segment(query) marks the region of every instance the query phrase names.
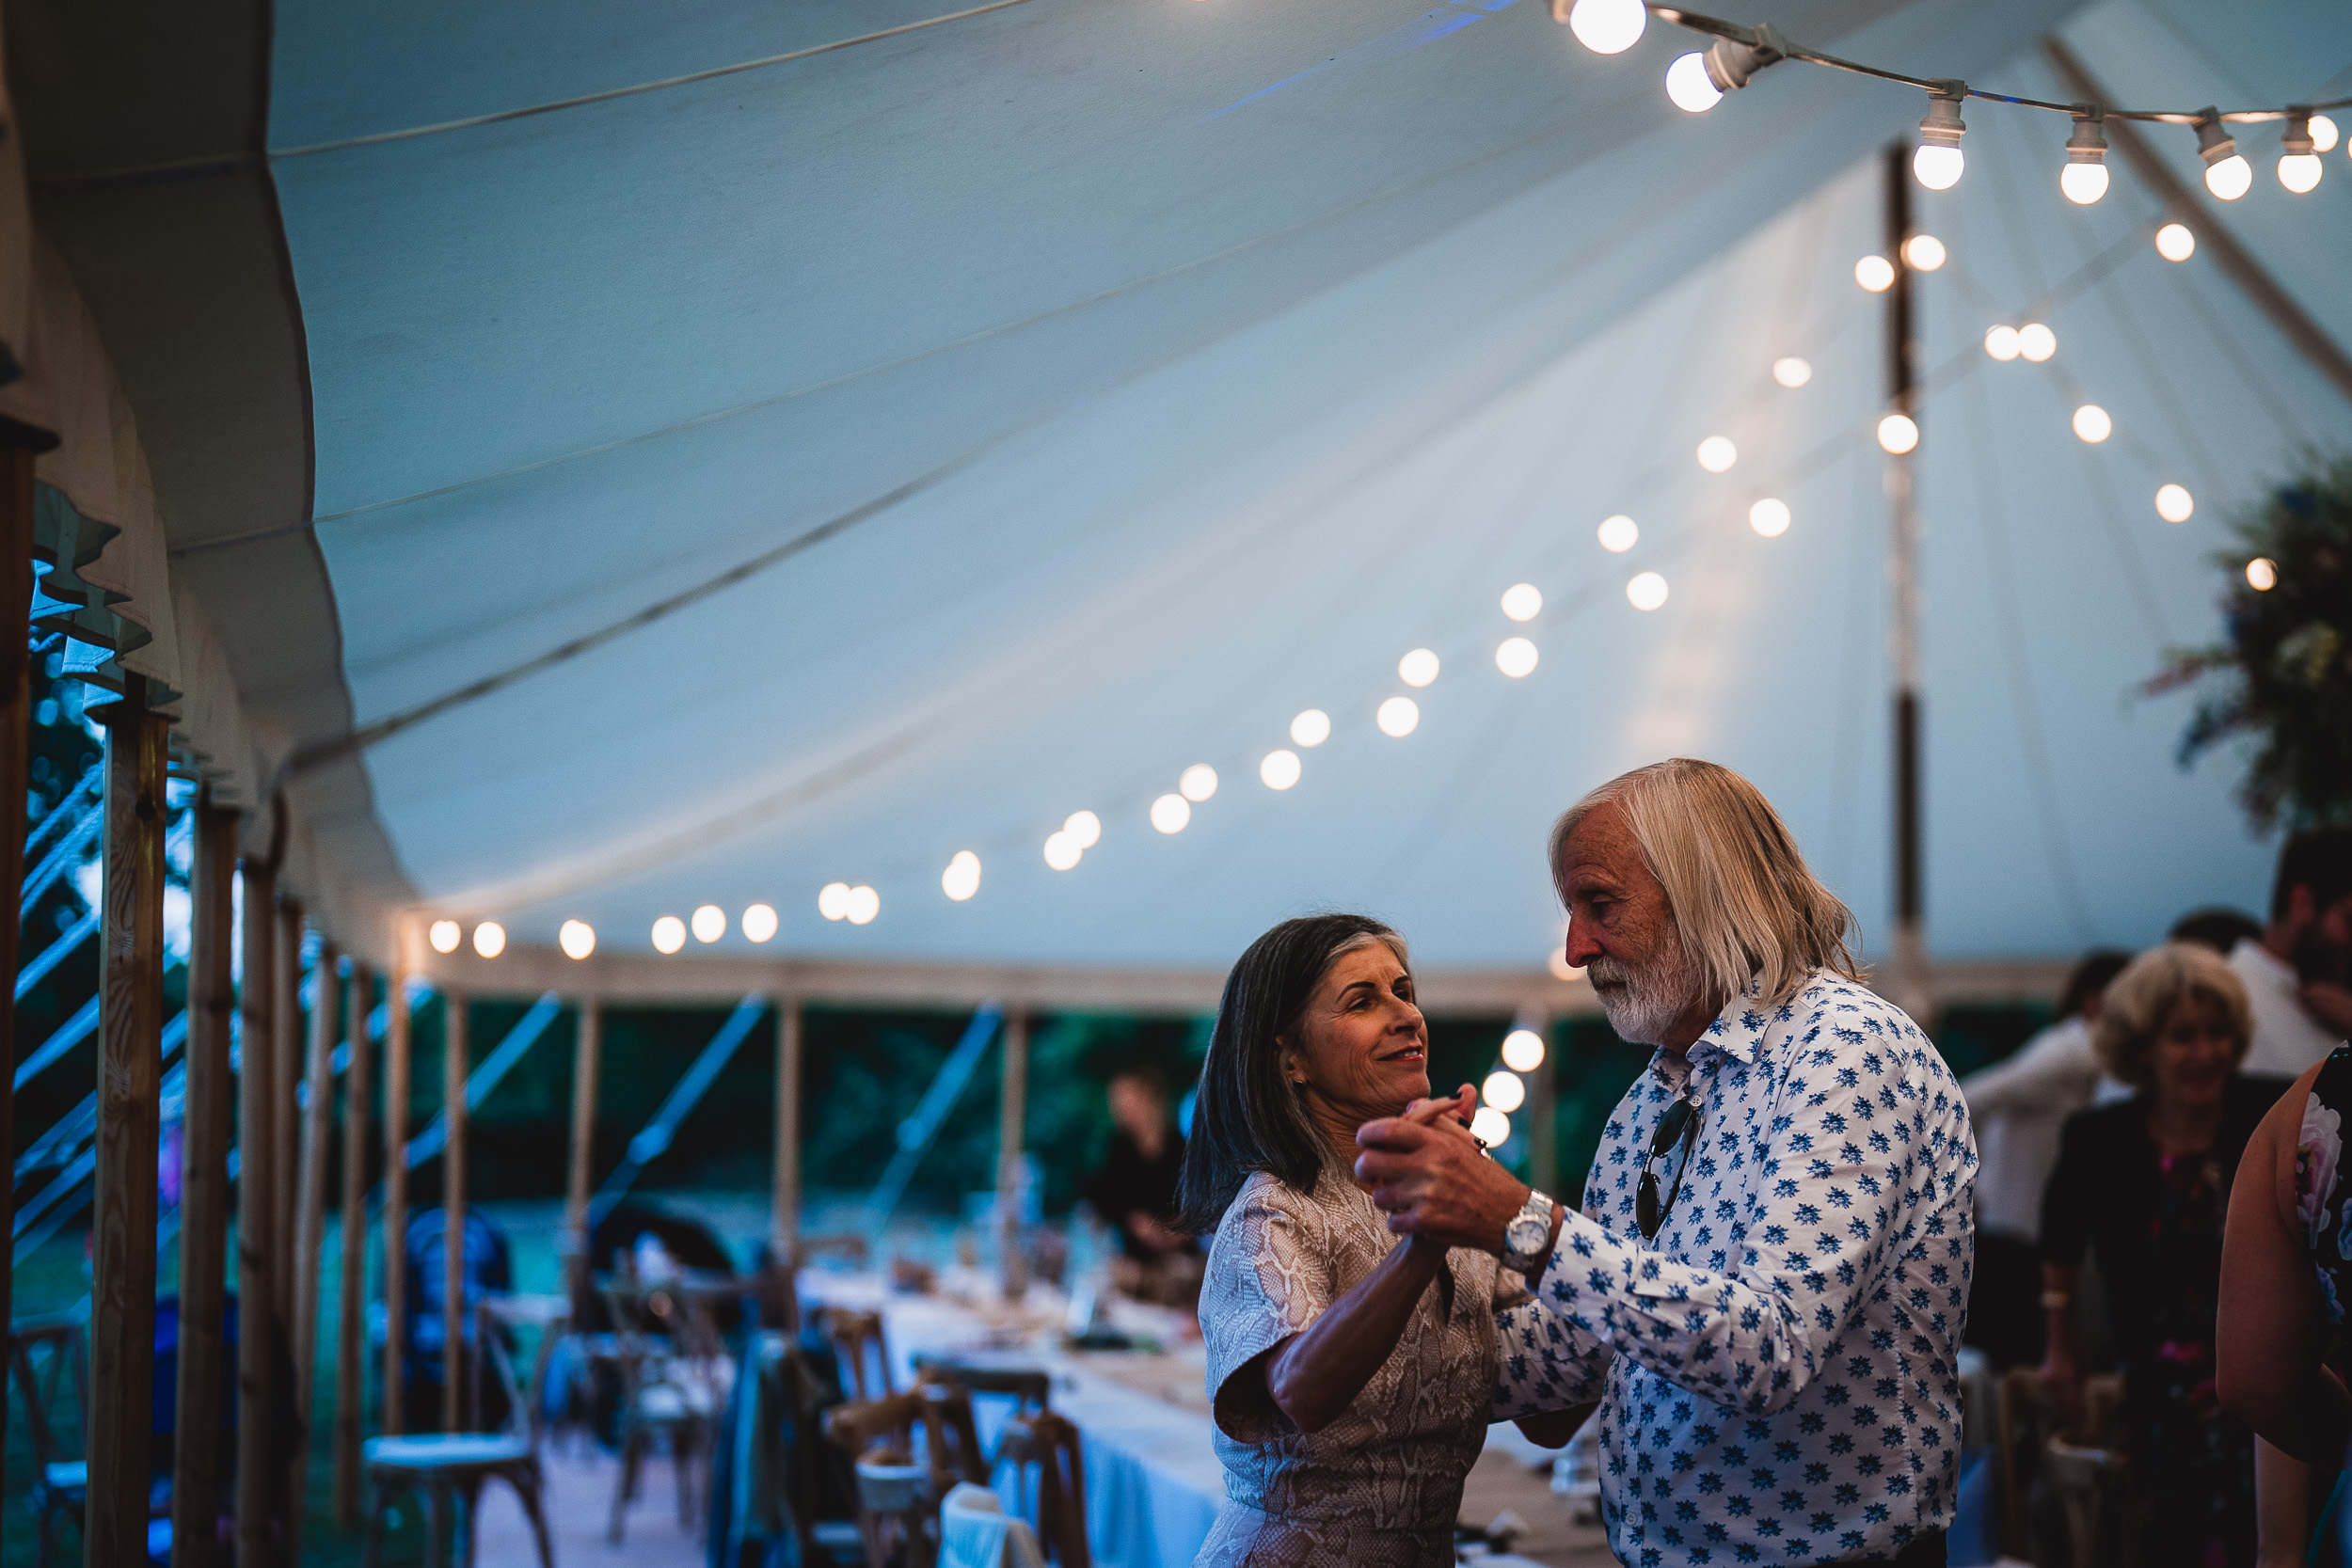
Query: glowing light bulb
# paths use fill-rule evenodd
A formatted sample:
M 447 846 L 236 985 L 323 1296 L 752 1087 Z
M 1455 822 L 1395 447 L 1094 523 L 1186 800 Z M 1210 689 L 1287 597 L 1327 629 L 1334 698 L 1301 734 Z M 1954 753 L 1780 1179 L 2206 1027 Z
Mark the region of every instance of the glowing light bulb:
M 1515 637 L 1504 641 L 1498 647 L 1495 657 L 1497 666 L 1506 676 L 1516 679 L 1531 674 L 1539 661 L 1539 652 L 1535 644 L 1526 638 Z
M 1048 835 L 1042 847 L 1043 858 L 1050 868 L 1058 871 L 1066 871 L 1075 867 L 1083 857 L 1083 847 L 1071 838 L 1066 831 L 1057 830 Z
M 2094 404 L 2086 404 L 2075 409 L 2072 421 L 2074 431 L 2080 439 L 2090 444 L 2105 442 L 2113 432 L 2113 421 L 2105 409 Z
M 2058 344 L 2054 331 L 2044 324 L 2029 323 L 2018 329 L 2019 353 L 2028 361 L 2037 363 L 2045 362 L 2055 356 Z
M 1782 387 L 1793 389 L 1808 384 L 1813 372 L 1810 363 L 1803 357 L 1791 356 L 1776 359 L 1772 367 L 1773 377 Z
M 1729 470 L 1736 463 L 1738 454 L 1736 445 L 1728 438 L 1714 435 L 1701 441 L 1696 450 L 1696 459 L 1702 468 L 1710 473 L 1722 473 Z
M 2333 150 L 2341 137 L 2337 124 L 2328 116 L 2314 113 L 2310 118 L 2309 127 L 2315 151 L 2324 153 Z
M 1679 56 L 1670 64 L 1665 75 L 1665 85 L 1669 97 L 1678 107 L 1691 114 L 1704 113 L 1722 101 L 1724 94 L 1708 76 L 1703 53 L 1693 52 Z
M 1191 806 L 1181 794 L 1169 793 L 1157 797 L 1151 805 L 1149 815 L 1152 826 L 1163 834 L 1173 834 L 1182 831 L 1188 824 L 1191 814 Z
M 2196 243 L 2193 231 L 2185 226 L 2177 222 L 2166 224 L 2157 230 L 2154 242 L 2160 255 L 2166 260 L 2177 262 L 2185 261 L 2194 254 Z
M 723 911 L 717 906 L 707 904 L 699 907 L 693 911 L 690 921 L 690 928 L 697 941 L 707 944 L 717 942 L 725 934 L 726 917 Z
M 1629 48 L 1644 35 L 1648 12 L 1642 0 L 1576 0 L 1568 14 L 1567 24 L 1581 43 L 1597 54 L 1616 55 Z
M 1563 948 L 1556 947 L 1548 955 L 1547 967 L 1553 977 L 1563 982 L 1573 982 L 1583 977 L 1584 970 L 1568 962 Z
M 818 905 L 820 914 L 828 921 L 837 922 L 845 918 L 850 886 L 843 882 L 835 881 L 823 885 L 818 895 Z M 677 926 L 682 942 L 684 927 L 682 923 L 676 922 L 671 917 L 663 917 Z M 657 945 L 660 927 L 657 925 Z M 664 951 L 675 951 L 673 947 Z
M 1915 271 L 1931 273 L 1941 268 L 1948 258 L 1947 247 L 1931 234 L 1918 233 L 1911 236 L 1904 244 L 1902 251 L 1906 263 Z
M 1481 1084 L 1480 1098 L 1487 1105 L 1505 1113 L 1518 1110 L 1524 1102 L 1527 1094 L 1524 1083 L 1514 1071 L 1498 1070 L 1488 1074 Z
M 2234 200 L 2243 197 L 2250 188 L 2253 177 L 2249 163 L 2241 155 L 2232 154 L 2209 165 L 2205 172 L 2205 182 L 2211 194 L 2221 200 Z
M 651 941 L 656 950 L 665 955 L 675 954 L 684 946 L 687 934 L 684 922 L 675 916 L 667 915 L 656 919 L 651 930 Z M 839 913 L 830 913 L 827 919 L 839 919 Z M 842 892 L 846 894 L 846 886 L 842 886 Z
M 1498 1148 L 1509 1140 L 1513 1126 L 1505 1114 L 1490 1105 L 1480 1106 L 1472 1117 L 1470 1132 L 1488 1150 Z
M 1608 517 L 1598 526 L 1597 538 L 1603 548 L 1613 553 L 1623 553 L 1632 547 L 1639 540 L 1639 528 L 1629 516 L 1619 515 Z
M 434 921 L 428 929 L 428 942 L 435 951 L 444 954 L 453 953 L 458 946 L 462 939 L 462 928 L 457 921 L 447 919 Z
M 1860 258 L 1854 264 L 1853 273 L 1856 282 L 1868 293 L 1883 293 L 1893 284 L 1895 274 L 1893 264 L 1882 256 L 1871 254 Z
M 502 927 L 495 922 L 483 922 L 476 927 L 473 933 L 473 944 L 477 954 L 485 958 L 494 958 L 501 954 L 506 944 L 506 934 Z
M 1767 498 L 1756 500 L 1749 510 L 1749 521 L 1754 531 L 1765 538 L 1776 538 L 1787 531 L 1792 521 L 1790 508 L 1776 499 Z
M 951 901 L 967 901 L 977 895 L 980 885 L 982 870 L 978 857 L 973 851 L 961 850 L 953 856 L 942 875 L 942 890 Z
M 2062 166 L 2059 179 L 2062 193 L 2068 200 L 2078 205 L 2089 205 L 2097 203 L 2108 190 L 2109 174 L 2104 163 L 2070 163 Z
M 2154 503 L 2159 516 L 2169 523 L 2185 522 L 2194 513 L 2194 504 L 2191 493 L 2179 483 L 2166 483 L 2156 492 Z
M 1267 753 L 1262 760 L 1259 769 L 1261 780 L 1267 787 L 1279 791 L 1288 790 L 1300 781 L 1303 767 L 1297 755 L 1290 751 L 1278 749 Z
M 596 943 L 594 928 L 584 922 L 573 918 L 563 923 L 558 932 L 559 947 L 566 956 L 576 960 L 587 958 L 593 952 Z
M 1185 768 L 1180 776 L 1178 788 L 1187 800 L 1197 803 L 1206 801 L 1216 794 L 1219 780 L 1215 768 L 1205 764 L 1197 764 Z M 1294 720 L 1294 734 L 1297 722 Z M 1327 735 L 1327 717 L 1325 721 Z
M 1529 583 L 1518 583 L 1506 590 L 1502 597 L 1501 608 L 1507 618 L 1521 623 L 1531 620 L 1540 613 L 1543 606 L 1543 595 L 1537 588 Z
M 850 889 L 846 904 L 846 917 L 850 924 L 860 926 L 870 924 L 879 914 L 881 903 L 877 891 L 870 886 L 862 884 Z
M 1063 830 L 1081 849 L 1091 848 L 1100 841 L 1102 831 L 1101 820 L 1097 815 L 1088 809 L 1072 813 L 1064 821 Z
M 2249 585 L 2259 592 L 2268 592 L 2276 586 L 2279 577 L 2276 562 L 2268 558 L 2256 557 L 2249 562 L 2245 569 L 2245 575 Z
M 1380 704 L 1375 715 L 1376 725 L 1385 735 L 1400 739 L 1409 735 L 1417 728 L 1420 715 L 1418 705 L 1409 698 L 1397 695 Z
M 1293 744 L 1311 749 L 1323 743 L 1330 736 L 1332 725 L 1327 714 L 1316 707 L 1301 711 L 1292 721 L 1288 732 Z
M 1545 1058 L 1546 1049 L 1542 1036 L 1531 1029 L 1514 1029 L 1505 1037 L 1501 1048 L 1502 1058 L 1506 1067 L 1518 1073 L 1530 1073 L 1540 1068 Z
M 1639 610 L 1652 611 L 1661 607 L 1669 596 L 1669 587 L 1665 578 L 1656 571 L 1646 571 L 1637 575 L 1629 581 L 1626 592 L 1629 603 Z
M 746 907 L 740 920 L 740 929 L 747 939 L 755 943 L 763 943 L 773 939 L 779 928 L 779 918 L 774 907 L 760 901 Z
M 1902 455 L 1913 451 L 1919 443 L 1919 431 L 1915 421 L 1901 413 L 1892 413 L 1883 418 L 1877 425 L 1877 438 L 1883 449 L 1890 454 Z
M 2293 194 L 2307 194 L 2318 185 L 2324 173 L 2323 161 L 2314 153 L 2290 153 L 2280 155 L 2277 165 L 2277 174 L 2280 184 Z
M 1399 677 L 1406 684 L 1417 689 L 1428 687 L 1437 677 L 1440 668 L 1438 657 L 1428 648 L 1416 648 L 1401 657 L 1397 668 Z
M 1938 191 L 1947 190 L 1957 184 L 1964 172 L 1964 155 L 1959 147 L 1923 144 L 1914 152 L 1913 170 L 1919 183 L 1927 189 Z
M 2006 325 L 1997 325 L 1988 330 L 1984 339 L 1984 348 L 1988 356 L 1998 361 L 2007 362 L 2018 357 L 2021 352 L 2020 336 L 2018 330 Z

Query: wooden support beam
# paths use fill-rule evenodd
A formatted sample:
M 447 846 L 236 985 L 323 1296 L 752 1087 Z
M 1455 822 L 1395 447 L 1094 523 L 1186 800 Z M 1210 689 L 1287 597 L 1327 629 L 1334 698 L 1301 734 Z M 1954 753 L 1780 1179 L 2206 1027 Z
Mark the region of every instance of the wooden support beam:
M 0 642 L 0 798 L 22 802 L 28 799 L 30 656 L 27 643 L 32 578 L 35 451 L 20 443 L 0 451 L 0 615 L 20 631 Z M 0 964 L 11 977 L 19 972 L 24 834 L 19 831 L 0 834 Z M 13 1071 L 0 1072 L 0 1170 L 13 1171 L 16 1156 L 13 1118 Z M 12 1065 L 19 1059 L 12 1007 L 0 1010 L 0 1061 Z M 0 1234 L 13 1234 L 14 1198 L 11 1184 L 0 1182 Z M 0 1269 L 0 1325 L 12 1321 L 12 1294 L 8 1270 Z M 0 1451 L 5 1451 L 8 1401 L 0 1398 Z
M 777 1071 L 770 1249 L 774 1268 L 789 1271 L 798 1259 L 800 1225 L 800 1160 L 803 1006 L 798 997 L 787 994 L 777 998 Z
M 1559 1175 L 1556 1110 L 1556 1065 L 1550 1019 L 1541 1014 L 1521 1014 L 1514 1026 L 1534 1033 L 1545 1041 L 1545 1056 L 1534 1071 L 1527 1075 L 1528 1090 L 1524 1118 L 1528 1139 L 1529 1184 L 1555 1199 L 1563 1197 L 1558 1189 Z
M 366 1234 L 367 1144 L 371 1069 L 368 1021 L 373 1003 L 367 966 L 354 960 L 345 992 L 345 1033 L 349 1054 L 344 1075 L 336 1374 L 337 1407 L 333 1432 L 333 1506 L 338 1527 L 348 1531 L 359 1524 L 365 1389 L 363 1365 Z
M 462 1408 L 460 1393 L 466 1380 L 464 1344 L 465 1268 L 466 1084 L 469 1067 L 468 998 L 461 990 L 444 994 L 444 1093 L 447 1139 L 443 1155 L 444 1268 L 442 1312 L 442 1431 L 459 1432 Z
M 405 1321 L 405 1236 L 407 1220 L 407 1147 L 410 1109 L 410 1014 L 404 967 L 396 967 L 389 982 L 383 1111 L 384 1156 L 380 1290 L 386 1325 L 379 1429 L 387 1435 L 399 1435 L 405 1429 L 402 1373 Z
M 275 989 L 269 1022 L 275 1038 L 276 1082 L 270 1090 L 277 1118 L 277 1133 L 274 1140 L 276 1235 L 272 1252 L 281 1323 L 291 1326 L 296 1320 L 296 1253 L 300 1207 L 302 1131 L 301 1087 L 307 1069 L 307 1027 L 301 998 L 305 922 L 302 903 L 291 898 L 278 898 L 276 911 Z M 248 912 L 248 935 L 254 916 Z
M 1008 1010 L 1003 1022 L 997 1191 L 999 1258 L 1003 1292 L 1008 1301 L 1018 1302 L 1025 1293 L 1027 1284 L 1026 1262 L 1022 1248 L 1021 1208 L 1029 1016 L 1024 1010 Z
M 192 872 L 191 947 L 188 967 L 188 1027 L 183 1148 L 180 1309 L 172 1493 L 172 1568 L 212 1568 L 217 1558 L 224 1358 L 224 1322 L 231 1097 L 230 1039 L 236 997 L 230 965 L 238 813 L 214 808 L 207 798 L 198 805 Z M 251 1323 L 265 1342 L 269 1319 L 265 1293 Z M 268 1035 L 262 1034 L 258 1064 L 266 1071 Z
M 238 1351 L 238 1426 L 235 1560 L 239 1568 L 269 1568 L 277 1544 L 272 1516 L 271 1425 L 278 1402 L 274 1341 L 284 1322 L 286 1258 L 275 1232 L 287 1146 L 279 1141 L 281 1121 L 277 1113 L 274 1046 L 279 1031 L 275 867 L 256 856 L 243 861 L 243 975 L 239 1000 L 244 1045 L 239 1088 L 240 1167 L 238 1180 L 240 1338 Z M 298 946 L 286 962 L 298 965 Z
M 566 1289 L 575 1306 L 575 1322 L 586 1321 L 577 1315 L 583 1307 L 593 1271 L 593 1260 L 588 1256 L 588 1209 L 591 1190 L 593 1140 L 603 1013 L 601 998 L 592 994 L 579 1002 L 564 1241 L 567 1264 Z
M 108 731 L 105 760 L 102 1006 L 90 1320 L 91 1403 L 87 1414 L 86 1561 L 93 1568 L 142 1568 L 146 1561 L 155 1291 L 156 1164 L 159 1139 L 166 806 L 167 721 L 150 711 L 145 677 L 126 673 L 124 698 L 97 711 Z
M 295 1243 L 292 1256 L 294 1288 L 291 1335 L 295 1371 L 297 1410 L 308 1433 L 316 1434 L 315 1391 L 325 1214 L 334 1081 L 332 1058 L 340 1009 L 341 986 L 338 954 L 331 943 L 321 942 L 314 959 L 305 1071 L 307 1103 L 303 1113 Z M 294 1499 L 289 1528 L 298 1528 L 308 1481 L 308 1444 L 293 1460 L 289 1497 Z M 285 954 L 284 969 L 297 969 L 301 948 L 298 935 Z

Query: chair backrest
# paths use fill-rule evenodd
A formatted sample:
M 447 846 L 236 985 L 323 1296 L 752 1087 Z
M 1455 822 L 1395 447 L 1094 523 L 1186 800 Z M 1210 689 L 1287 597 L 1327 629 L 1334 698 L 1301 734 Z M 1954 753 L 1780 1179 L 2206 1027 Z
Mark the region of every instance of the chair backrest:
M 915 1391 L 925 1410 L 926 1449 L 934 1496 L 943 1497 L 959 1482 L 987 1484 L 993 1468 L 978 1441 L 970 1396 L 963 1388 L 949 1383 L 925 1382 Z
M 1023 1496 L 1027 1495 L 1027 1470 L 1036 1465 L 1037 1531 L 1041 1543 L 1062 1568 L 1092 1568 L 1088 1539 L 1083 1458 L 1077 1429 L 1064 1418 L 1044 1410 L 1009 1420 L 999 1446 L 998 1459 L 1020 1469 Z
M 972 1393 L 1008 1396 L 1015 1399 L 1022 1412 L 1049 1409 L 1052 1373 L 1038 1368 L 972 1366 L 959 1362 L 917 1356 L 914 1363 L 918 1376 L 930 1381 L 951 1385 Z
M 568 1315 L 562 1297 L 500 1297 L 479 1304 L 476 1341 L 482 1352 L 474 1357 L 470 1378 L 469 1424 L 479 1428 L 484 1411 L 483 1374 L 485 1361 L 498 1380 L 507 1400 L 506 1432 L 526 1439 L 535 1453 L 543 1434 L 545 1388 L 554 1350 L 568 1329 Z M 534 1326 L 538 1331 L 527 1386 L 519 1384 L 506 1343 L 512 1330 Z
M 924 1417 L 924 1407 L 917 1394 L 909 1393 L 836 1405 L 825 1413 L 823 1423 L 826 1438 L 852 1462 L 854 1511 L 869 1568 L 929 1568 L 931 1560 L 927 1474 L 912 1459 L 914 1425 Z
M 820 1326 L 841 1360 L 844 1388 L 857 1401 L 880 1400 L 893 1395 L 894 1387 L 881 1312 L 828 1307 L 819 1312 Z M 874 1353 L 870 1369 L 867 1354 L 869 1345 Z
M 912 1452 L 912 1428 L 924 1418 L 924 1405 L 916 1394 L 889 1395 L 875 1401 L 854 1401 L 834 1406 L 824 1413 L 823 1425 L 826 1437 L 854 1461 L 878 1445 L 893 1447 L 899 1452 Z
M 86 1422 L 88 1404 L 83 1325 L 78 1319 L 47 1317 L 18 1320 L 11 1327 L 8 1355 L 10 1374 L 18 1386 L 26 1412 L 26 1436 L 37 1468 L 63 1459 L 51 1418 L 61 1379 L 70 1372 L 73 1384 L 76 1436 Z M 35 1351 L 46 1349 L 46 1361 L 37 1366 Z

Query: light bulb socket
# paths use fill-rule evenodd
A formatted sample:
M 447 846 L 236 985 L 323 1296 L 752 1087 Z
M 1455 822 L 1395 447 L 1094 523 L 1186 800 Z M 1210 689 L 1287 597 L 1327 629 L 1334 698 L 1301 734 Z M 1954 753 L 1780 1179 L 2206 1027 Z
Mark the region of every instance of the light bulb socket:
M 2286 127 L 2281 145 L 2281 153 L 2285 156 L 2315 156 L 2318 150 L 2310 124 L 2312 111 L 2297 106 L 2289 108 L 2286 113 Z
M 1921 145 L 1958 148 L 1966 128 L 1961 113 L 1961 106 L 1968 92 L 1964 84 L 1956 80 L 1947 80 L 1931 90 L 1928 113 L 1920 124 Z
M 2204 164 L 2210 167 L 2236 154 L 2234 139 L 2221 124 L 2217 107 L 2208 106 L 2196 117 L 2194 121 L 2199 138 L 2199 153 Z
M 2102 164 L 2108 146 L 2104 131 L 2104 107 L 2098 104 L 2077 105 L 2074 112 L 2073 131 L 2066 143 L 2069 164 Z
M 1742 40 L 1727 36 L 1717 38 L 1704 54 L 1704 65 L 1709 80 L 1719 91 L 1729 92 L 1744 87 L 1755 73 L 1787 56 L 1787 42 L 1769 23 L 1751 30 L 1749 39 Z

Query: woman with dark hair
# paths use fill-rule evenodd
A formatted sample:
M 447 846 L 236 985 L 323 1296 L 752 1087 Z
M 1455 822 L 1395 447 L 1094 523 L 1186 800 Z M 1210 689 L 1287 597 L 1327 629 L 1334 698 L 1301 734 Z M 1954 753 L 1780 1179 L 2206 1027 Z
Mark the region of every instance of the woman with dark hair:
M 1352 1171 L 1358 1128 L 1377 1117 L 1468 1116 L 1474 1093 L 1430 1100 L 1428 1040 L 1401 936 L 1370 918 L 1338 913 L 1284 922 L 1255 942 L 1229 975 L 1203 1070 L 1181 1181 L 1177 1228 L 1214 1236 L 1200 1305 L 1217 1449 L 1229 1497 L 1195 1568 L 1343 1563 L 1352 1568 L 1434 1568 L 1454 1562 L 1452 1537 L 1465 1480 L 1493 1420 L 1534 1412 L 1497 1406 L 1501 1343 L 1542 1362 L 1548 1337 L 1522 1280 L 1490 1254 L 1394 1236 Z M 1540 1443 L 1562 1444 L 1587 1410 L 1524 1423 Z

